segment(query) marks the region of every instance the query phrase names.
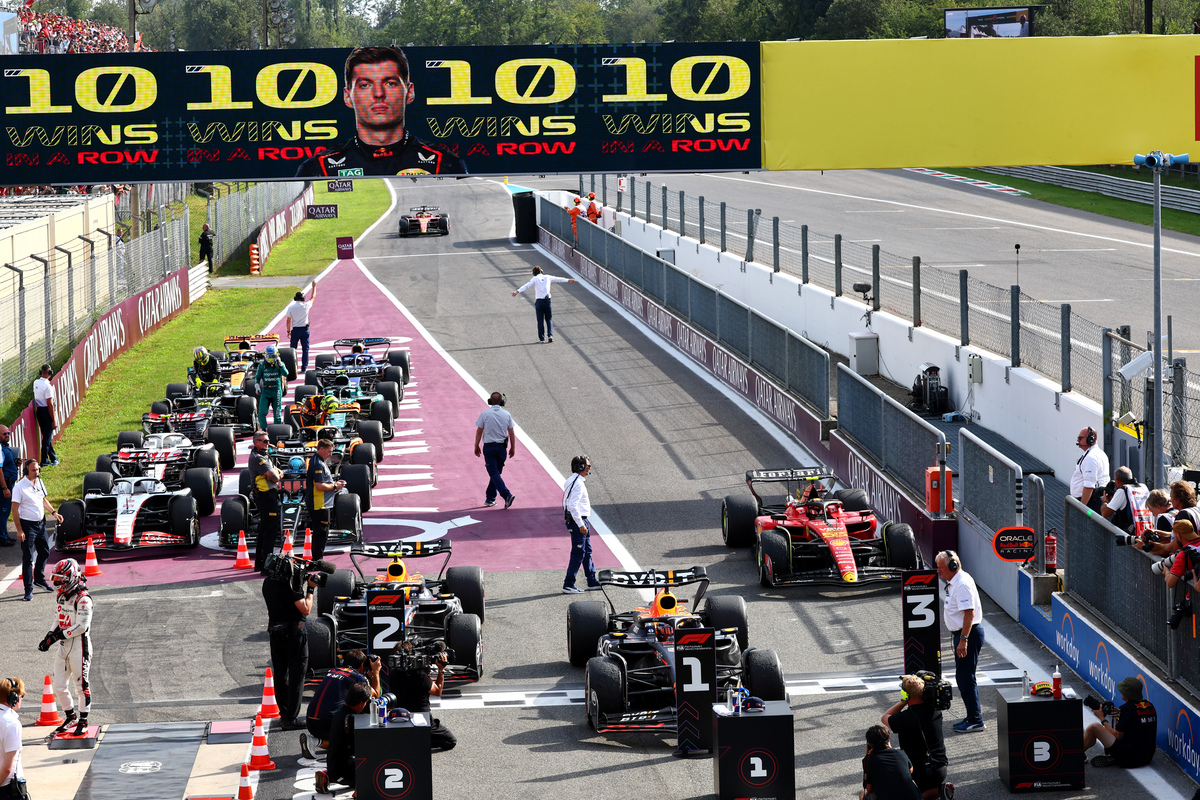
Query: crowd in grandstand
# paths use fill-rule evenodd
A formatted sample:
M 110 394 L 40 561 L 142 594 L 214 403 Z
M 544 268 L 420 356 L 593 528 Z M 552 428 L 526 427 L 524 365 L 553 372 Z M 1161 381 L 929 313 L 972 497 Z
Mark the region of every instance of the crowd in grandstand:
M 52 13 L 38 13 L 29 8 L 21 8 L 18 13 L 21 23 L 21 35 L 20 50 L 25 53 L 40 53 L 44 54 L 124 52 L 128 50 L 128 39 L 125 29 L 90 20 L 81 20 Z M 138 50 L 142 50 L 141 37 L 139 32 Z
M 116 194 L 118 202 L 130 192 L 130 185 L 120 185 L 96 184 L 92 185 L 60 186 L 56 187 L 48 186 L 16 186 L 0 187 L 0 197 L 36 196 L 57 195 L 93 195 Z

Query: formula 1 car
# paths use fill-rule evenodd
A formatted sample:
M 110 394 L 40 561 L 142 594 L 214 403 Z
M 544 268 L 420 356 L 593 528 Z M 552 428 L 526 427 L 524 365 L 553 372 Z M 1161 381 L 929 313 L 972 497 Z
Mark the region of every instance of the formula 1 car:
M 287 447 L 271 447 L 268 452 L 273 465 L 284 474 L 279 484 L 280 498 L 280 528 L 284 536 L 292 537 L 294 546 L 302 546 L 309 523 L 306 499 L 308 458 L 316 452 L 312 449 L 300 446 Z M 239 494 L 225 499 L 222 503 L 218 543 L 220 547 L 231 549 L 237 546 L 240 532 L 244 531 L 248 545 L 254 545 L 261 520 L 261 512 L 256 503 L 252 477 L 248 468 L 239 473 Z M 361 543 L 363 538 L 362 512 L 359 494 L 347 488 L 336 492 L 329 525 L 328 544 Z M 342 469 L 348 487 L 369 493 L 370 489 L 367 466 L 348 465 Z
M 378 482 L 377 462 L 383 451 L 383 430 L 379 422 L 355 419 L 358 407 L 352 406 L 345 410 L 323 414 L 328 422 L 341 422 L 340 426 L 321 424 L 295 429 L 295 422 L 304 420 L 296 413 L 290 414 L 291 423 L 267 425 L 270 441 L 288 448 L 303 448 L 308 455 L 314 453 L 318 439 L 327 439 L 333 443 L 333 452 L 326 463 L 334 480 L 346 479 L 348 490 L 359 496 L 363 513 L 370 511 L 372 504 L 372 489 Z M 365 473 L 356 467 L 365 468 Z
M 194 444 L 182 434 L 172 433 L 146 435 L 139 431 L 123 431 L 118 435 L 117 452 L 97 456 L 96 471 L 111 474 L 116 477 L 137 478 L 145 477 L 159 479 L 171 490 L 188 487 L 196 499 L 199 515 L 206 516 L 214 512 L 216 497 L 223 485 L 222 461 L 227 451 L 228 461 L 232 464 L 234 456 L 234 437 L 230 428 L 211 428 L 212 443 Z
M 342 655 L 356 648 L 378 656 L 385 662 L 400 642 L 411 642 L 418 653 L 444 644 L 449 660 L 444 677 L 447 685 L 478 682 L 483 668 L 481 629 L 485 614 L 483 573 L 479 566 L 459 566 L 446 568 L 452 553 L 452 541 L 444 538 L 426 542 L 402 541 L 353 545 L 350 552 L 353 570 L 340 570 L 329 576 L 326 585 L 317 590 L 316 603 L 317 619 L 308 621 L 310 667 L 317 671 L 337 665 Z M 445 555 L 436 577 L 416 573 L 405 560 Z M 360 561 L 371 559 L 387 560 L 384 565 L 367 574 Z M 368 624 L 369 609 L 386 608 L 386 619 Z M 369 627 L 374 629 L 374 635 L 368 636 Z M 375 590 L 368 601 L 368 590 Z
M 448 215 L 440 212 L 440 207 L 434 206 L 419 206 L 410 208 L 410 213 L 401 215 L 399 219 L 398 234 L 401 238 L 413 235 L 449 235 Z
M 180 433 L 195 441 L 204 441 L 211 427 L 227 427 L 237 433 L 250 434 L 257 428 L 257 405 L 255 397 L 242 393 L 234 393 L 228 383 L 208 384 L 195 388 L 183 383 L 168 384 L 168 398 L 151 403 L 151 411 L 143 415 L 143 428 L 148 433 Z M 233 466 L 222 466 L 227 469 Z
M 568 658 L 573 666 L 585 666 L 585 709 L 589 725 L 596 730 L 674 730 L 677 722 L 675 689 L 681 667 L 675 662 L 675 629 L 716 628 L 717 693 L 742 686 L 765 701 L 787 699 L 781 665 L 776 652 L 750 647 L 744 599 L 733 594 L 708 598 L 702 610 L 696 611 L 710 583 L 703 567 L 693 567 L 688 570 L 631 572 L 601 570 L 597 576 L 608 602 L 588 601 L 572 602 L 568 608 L 567 631 Z M 653 589 L 657 592 L 651 605 L 619 613 L 607 592 L 609 588 Z M 694 584 L 699 587 L 690 601 L 675 594 L 675 589 Z
M 358 386 L 368 393 L 379 392 L 392 402 L 397 414 L 399 401 L 403 399 L 403 388 L 410 380 L 410 357 L 408 348 L 392 348 L 390 339 L 386 337 L 338 339 L 333 344 L 335 354 L 321 353 L 316 355 L 315 369 L 306 371 L 304 383 L 319 387 L 333 384 L 333 379 L 342 376 L 349 378 L 352 385 Z M 380 382 L 397 384 L 395 392 L 378 386 Z M 383 347 L 383 353 L 372 353 L 370 349 Z
M 58 525 L 55 547 L 62 552 L 85 550 L 90 537 L 96 550 L 125 551 L 143 547 L 172 546 L 197 547 L 200 539 L 196 500 L 188 488 L 171 491 L 159 480 L 152 478 L 115 478 L 112 473 L 92 472 L 84 475 L 82 499 L 67 500 L 58 507 L 64 521 Z
M 328 425 L 345 429 L 349 433 L 375 430 L 372 426 L 362 427 L 363 422 L 371 421 L 380 424 L 381 437 L 378 443 L 377 457 L 382 458 L 382 441 L 392 439 L 395 433 L 394 422 L 395 417 L 392 403 L 380 393 L 367 393 L 359 386 L 353 385 L 348 377 L 340 376 L 333 380 L 333 385 L 325 387 L 325 395 L 320 394 L 317 387 L 307 384 L 298 386 L 295 394 L 296 402 L 285 409 L 285 421 L 297 428 L 310 428 Z M 373 433 L 362 433 L 367 440 L 374 442 Z M 332 398 L 333 404 L 326 402 L 324 398 Z M 403 398 L 403 386 L 398 392 Z
M 825 467 L 772 470 L 749 470 L 744 475 L 753 499 L 727 495 L 722 505 L 722 535 L 727 547 L 753 546 L 756 550 L 760 583 L 765 587 L 824 583 L 839 584 L 899 580 L 903 570 L 918 569 L 920 558 L 911 527 L 902 523 L 889 522 L 877 531 L 877 520 L 862 489 L 832 491 L 837 478 Z

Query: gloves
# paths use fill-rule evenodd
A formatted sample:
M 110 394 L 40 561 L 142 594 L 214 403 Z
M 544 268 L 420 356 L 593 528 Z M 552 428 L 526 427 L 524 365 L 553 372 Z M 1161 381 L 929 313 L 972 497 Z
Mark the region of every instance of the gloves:
M 65 636 L 60 628 L 55 628 L 47 634 L 43 640 L 38 645 L 38 650 L 46 653 L 55 642 L 64 640 Z

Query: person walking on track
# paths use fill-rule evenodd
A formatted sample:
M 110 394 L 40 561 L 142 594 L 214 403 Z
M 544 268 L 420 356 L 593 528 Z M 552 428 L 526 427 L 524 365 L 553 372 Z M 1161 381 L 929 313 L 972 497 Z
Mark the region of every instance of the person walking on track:
M 535 289 L 535 309 L 539 343 L 548 341 L 553 343 L 552 311 L 550 289 L 552 283 L 575 283 L 574 279 L 570 279 L 545 275 L 539 265 L 532 268 L 533 277 L 518 289 L 511 293 L 514 298 L 532 285 Z

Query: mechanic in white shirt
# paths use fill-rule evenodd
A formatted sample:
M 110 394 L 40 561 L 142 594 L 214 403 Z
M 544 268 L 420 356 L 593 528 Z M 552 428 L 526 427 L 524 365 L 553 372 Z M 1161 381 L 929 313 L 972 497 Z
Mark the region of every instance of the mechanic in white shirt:
M 286 324 L 289 337 L 289 346 L 294 349 L 299 345 L 303 348 L 300 371 L 307 371 L 309 360 L 309 313 L 315 298 L 315 280 L 310 287 L 311 295 L 308 301 L 305 301 L 303 292 L 297 292 L 294 296 L 294 300 L 286 307 Z
M 1077 446 L 1085 452 L 1079 459 L 1071 479 L 1070 490 L 1072 496 L 1090 508 L 1097 511 L 1101 510 L 1102 490 L 1109 481 L 1110 466 L 1108 458 L 1102 449 L 1097 446 L 1097 433 L 1095 429 L 1088 427 L 1081 431 L 1077 438 Z
M 944 620 L 953 637 L 957 685 L 968 715 L 952 727 L 960 733 L 980 731 L 984 729 L 976 676 L 979 656 L 984 640 L 982 624 L 983 611 L 979 594 L 974 580 L 962 567 L 960 559 L 955 551 L 947 550 L 938 554 L 935 560 L 939 578 L 947 582 L 944 604 Z
M 576 575 L 581 565 L 586 576 L 588 589 L 596 589 L 600 586 L 593 561 L 590 541 L 591 527 L 588 521 L 590 513 L 590 503 L 585 481 L 591 470 L 590 458 L 586 455 L 573 457 L 571 465 L 572 476 L 565 481 L 563 505 L 565 522 L 572 539 L 572 547 L 570 560 L 562 590 L 565 594 L 576 594 L 584 591 L 575 585 Z
M 535 309 L 539 342 L 549 341 L 553 343 L 552 313 L 550 287 L 552 283 L 575 283 L 574 279 L 569 279 L 545 275 L 539 265 L 532 268 L 533 277 L 521 287 L 512 293 L 513 298 L 531 286 L 535 286 Z
M 25 692 L 25 687 L 22 679 L 9 677 L 0 681 L 0 743 L 0 797 L 13 798 L 22 796 L 24 777 L 21 761 L 22 739 L 22 727 L 18 714 Z
M 46 532 L 44 515 L 48 510 L 60 524 L 63 519 L 48 501 L 46 488 L 40 477 L 40 466 L 36 460 L 25 461 L 23 469 L 23 478 L 17 482 L 12 493 L 12 500 L 16 513 L 12 516 L 18 540 L 22 544 L 24 601 L 32 601 L 32 589 L 34 584 L 47 591 L 54 591 L 43 576 L 50 549 L 49 539 Z M 33 560 L 36 548 L 36 566 Z
M 41 438 L 41 463 L 47 466 L 55 466 L 59 464 L 52 442 L 53 433 L 56 427 L 55 420 L 55 391 L 49 379 L 54 372 L 48 363 L 41 366 L 39 378 L 33 383 L 35 410 L 35 414 L 39 427 Z

